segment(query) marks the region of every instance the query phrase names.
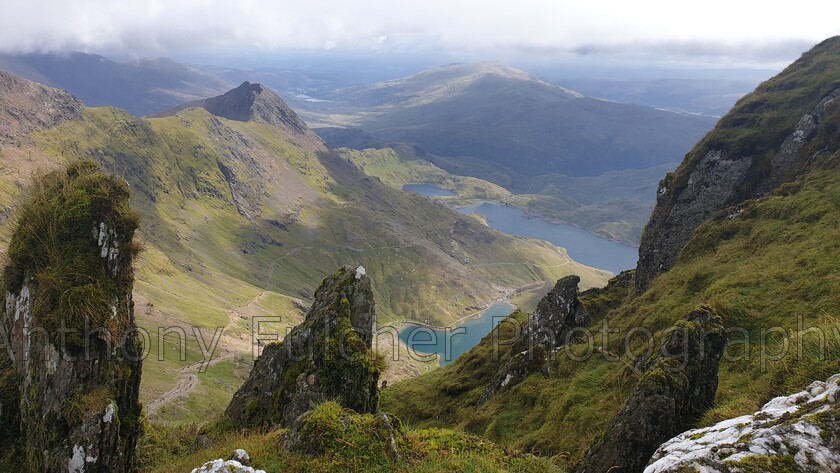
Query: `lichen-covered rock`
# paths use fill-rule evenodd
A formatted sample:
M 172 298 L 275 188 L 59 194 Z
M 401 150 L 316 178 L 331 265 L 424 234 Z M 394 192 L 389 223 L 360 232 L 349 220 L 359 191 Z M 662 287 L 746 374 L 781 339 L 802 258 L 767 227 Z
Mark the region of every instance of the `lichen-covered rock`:
M 347 266 L 325 279 L 315 295 L 314 301 L 303 323 L 293 329 L 282 342 L 267 346 L 257 361 L 247 381 L 235 394 L 225 414 L 238 427 L 272 426 L 276 425 L 289 426 L 302 414 L 323 401 L 336 399 L 344 406 L 360 413 L 376 412 L 378 404 L 378 379 L 383 366 L 382 359 L 371 350 L 375 317 L 374 299 L 370 281 L 362 267 L 354 268 Z
M 267 473 L 263 470 L 256 470 L 250 466 L 246 466 L 235 460 L 227 460 L 217 459 L 206 463 L 200 467 L 192 470 L 192 473 Z
M 21 207 L 8 254 L 10 262 L 3 274 L 5 297 L 0 324 L 9 341 L 2 346 L 13 369 L 0 370 L 0 386 L 8 384 L 10 378 L 17 378 L 17 406 L 3 404 L 1 415 L 5 420 L 13 408 L 17 410 L 16 438 L 4 440 L 13 443 L 22 467 L 32 471 L 107 472 L 129 470 L 140 431 L 140 405 L 138 399 L 141 372 L 142 344 L 137 338 L 132 302 L 133 260 L 138 250 L 133 238 L 138 222 L 129 205 L 129 192 L 125 182 L 103 173 L 93 163 L 81 162 L 44 176 L 34 184 L 27 202 Z
M 499 391 L 513 386 L 523 381 L 529 376 L 536 373 L 548 374 L 548 362 L 553 351 L 567 343 L 566 339 L 572 328 L 585 326 L 588 321 L 588 315 L 579 298 L 579 276 L 571 275 L 558 280 L 553 289 L 541 299 L 533 313 L 529 317 L 517 341 L 513 343 L 510 354 L 480 396 L 477 405 L 481 406 L 492 398 Z
M 686 431 L 661 445 L 654 455 L 644 473 L 672 473 L 707 472 L 736 473 L 758 471 L 782 471 L 819 472 L 840 471 L 840 386 L 840 374 L 836 374 L 824 382 L 816 381 L 802 391 L 789 396 L 777 397 L 766 404 L 756 413 L 727 420 L 710 427 Z
M 703 308 L 692 313 L 676 327 L 660 348 L 659 353 L 651 362 L 638 385 L 622 409 L 613 420 L 600 441 L 590 450 L 578 472 L 599 473 L 609 471 L 615 473 L 641 472 L 647 464 L 650 457 L 659 445 L 676 434 L 685 430 L 704 412 L 713 405 L 717 387 L 718 365 L 726 344 L 725 333 L 719 317 L 709 309 Z
M 243 449 L 235 449 L 230 459 L 238 462 L 244 466 L 251 466 L 251 459 L 249 454 Z

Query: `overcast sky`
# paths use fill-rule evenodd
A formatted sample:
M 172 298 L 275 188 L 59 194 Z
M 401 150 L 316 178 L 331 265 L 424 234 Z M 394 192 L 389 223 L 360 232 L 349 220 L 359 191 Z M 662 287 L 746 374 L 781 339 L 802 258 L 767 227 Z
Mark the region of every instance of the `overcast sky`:
M 140 56 L 154 56 L 231 49 L 267 52 L 283 50 L 324 50 L 379 53 L 446 53 L 484 55 L 520 54 L 546 57 L 560 55 L 593 56 L 637 55 L 687 61 L 728 63 L 742 65 L 787 62 L 818 41 L 840 33 L 840 1 L 783 2 L 730 0 L 676 1 L 521 0 L 511 1 L 477 0 L 237 0 L 0 0 L 0 52 L 82 51 Z

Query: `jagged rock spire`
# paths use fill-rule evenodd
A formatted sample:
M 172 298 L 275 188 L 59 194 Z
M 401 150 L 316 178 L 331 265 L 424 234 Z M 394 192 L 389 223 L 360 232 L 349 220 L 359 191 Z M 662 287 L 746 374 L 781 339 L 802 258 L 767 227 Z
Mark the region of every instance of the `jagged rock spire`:
M 319 403 L 329 400 L 335 400 L 345 407 L 360 413 L 375 412 L 378 406 L 378 380 L 382 367 L 382 360 L 371 350 L 375 317 L 374 299 L 370 281 L 363 267 L 346 266 L 324 280 L 315 294 L 314 302 L 303 323 L 294 328 L 282 342 L 267 346 L 256 362 L 249 378 L 234 396 L 225 414 L 237 427 L 249 427 L 273 425 L 289 426 L 301 415 Z
M 10 261 L 3 274 L 5 300 L 0 317 L 0 359 L 0 416 L 4 423 L 0 439 L 0 459 L 5 451 L 16 452 L 10 460 L 26 471 L 112 472 L 129 470 L 140 431 L 139 387 L 140 383 L 142 344 L 137 338 L 132 299 L 133 261 L 138 249 L 133 239 L 138 220 L 129 207 L 129 190 L 124 181 L 102 173 L 94 163 L 82 162 L 38 178 L 20 211 L 8 254 Z M 2 389 L 17 381 L 17 390 Z

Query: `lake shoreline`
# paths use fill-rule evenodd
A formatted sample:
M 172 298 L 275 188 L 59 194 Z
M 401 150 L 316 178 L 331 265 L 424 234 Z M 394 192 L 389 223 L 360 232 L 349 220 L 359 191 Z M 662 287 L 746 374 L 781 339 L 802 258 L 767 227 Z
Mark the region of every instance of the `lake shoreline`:
M 621 240 L 616 239 L 609 236 L 596 233 L 576 223 L 560 219 L 555 219 L 547 218 L 536 213 L 529 209 L 510 204 L 502 201 L 485 199 L 473 199 L 467 198 L 457 204 L 452 204 L 447 202 L 456 199 L 461 198 L 456 191 L 442 187 L 440 183 L 427 183 L 407 183 L 402 186 L 402 190 L 413 192 L 433 200 L 441 201 L 457 211 L 464 209 L 478 206 L 484 203 L 512 208 L 521 210 L 526 218 L 535 219 L 554 225 L 568 225 L 579 229 L 595 237 L 638 250 L 640 245 Z M 421 192 L 417 190 L 419 186 L 427 186 L 437 188 L 448 193 L 439 195 Z

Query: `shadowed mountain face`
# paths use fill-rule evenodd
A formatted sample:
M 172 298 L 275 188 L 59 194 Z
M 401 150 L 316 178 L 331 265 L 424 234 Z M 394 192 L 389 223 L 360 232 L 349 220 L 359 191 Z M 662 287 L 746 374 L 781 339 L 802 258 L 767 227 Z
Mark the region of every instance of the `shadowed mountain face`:
M 309 120 L 339 126 L 352 126 L 380 141 L 417 143 L 430 153 L 444 157 L 473 157 L 485 164 L 484 168 L 503 169 L 530 177 L 556 173 L 574 176 L 591 176 L 614 170 L 641 169 L 678 160 L 714 123 L 713 118 L 683 115 L 635 105 L 614 103 L 585 97 L 570 90 L 543 82 L 519 70 L 493 64 L 455 64 L 428 71 L 406 78 L 360 87 L 341 89 L 326 97 L 327 102 L 301 103 Z M 343 135 L 317 130 L 333 146 L 358 144 Z M 488 170 L 477 167 L 470 175 L 487 178 Z
M 190 67 L 165 58 L 144 59 L 128 63 L 116 62 L 95 54 L 71 53 L 66 55 L 56 54 L 0 55 L 0 68 L 22 77 L 51 86 L 65 89 L 80 99 L 89 107 L 114 106 L 140 116 L 147 115 L 174 107 L 185 102 L 221 93 L 229 88 L 228 83 Z

